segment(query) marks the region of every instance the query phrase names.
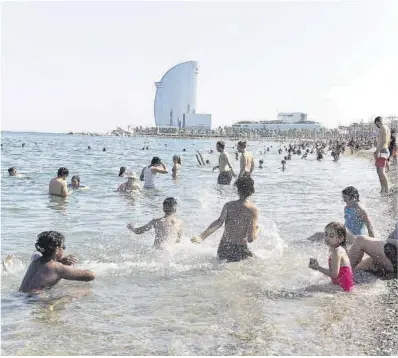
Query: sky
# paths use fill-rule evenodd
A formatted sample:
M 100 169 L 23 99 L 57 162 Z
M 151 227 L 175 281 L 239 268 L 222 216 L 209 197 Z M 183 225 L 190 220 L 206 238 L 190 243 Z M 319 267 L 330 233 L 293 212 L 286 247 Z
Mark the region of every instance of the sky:
M 336 2 L 169 2 L 9 2 L 2 5 L 1 19 L 2 103 L 2 130 L 52 132 L 106 132 L 121 126 L 154 126 L 153 103 L 156 89 L 153 82 L 159 81 L 168 69 L 181 62 L 198 61 L 197 113 L 212 113 L 212 127 L 228 125 L 240 120 L 275 120 L 278 112 L 303 112 L 308 114 L 308 119 L 318 121 L 328 127 L 347 124 L 362 119 L 366 121 L 377 115 L 386 116 L 398 115 L 398 1 Z

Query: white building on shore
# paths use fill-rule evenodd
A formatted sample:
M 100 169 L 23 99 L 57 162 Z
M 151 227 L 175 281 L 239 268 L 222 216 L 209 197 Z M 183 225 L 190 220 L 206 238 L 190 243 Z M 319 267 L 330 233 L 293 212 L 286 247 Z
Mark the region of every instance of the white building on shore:
M 211 130 L 211 114 L 196 114 L 196 94 L 198 67 L 197 62 L 192 61 L 179 64 L 167 71 L 160 81 L 155 83 L 156 89 L 156 94 L 154 104 L 154 113 L 156 126 L 160 128 L 177 129 L 184 128 Z
M 317 122 L 307 120 L 307 114 L 298 112 L 293 113 L 278 113 L 277 120 L 263 121 L 240 121 L 232 125 L 232 128 L 236 130 L 271 130 L 279 132 L 280 131 L 282 132 L 290 130 L 320 131 L 323 127 Z

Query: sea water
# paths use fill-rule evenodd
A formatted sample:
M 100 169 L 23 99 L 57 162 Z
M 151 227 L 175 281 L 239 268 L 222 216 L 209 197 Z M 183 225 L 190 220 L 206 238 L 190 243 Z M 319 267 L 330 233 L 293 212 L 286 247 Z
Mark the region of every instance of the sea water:
M 306 160 L 294 155 L 285 172 L 280 171 L 282 156 L 277 153 L 280 144 L 263 141 L 249 142 L 248 150 L 254 154 L 256 164 L 253 176 L 256 191 L 252 198 L 260 213 L 259 224 L 261 230 L 258 240 L 250 246 L 257 258 L 237 263 L 226 264 L 217 260 L 216 253 L 222 228 L 201 244 L 192 244 L 189 238 L 199 234 L 218 217 L 224 204 L 238 197 L 234 186 L 221 187 L 216 184 L 218 173 L 211 168 L 219 163 L 214 139 L 204 140 L 79 136 L 5 132 L 2 136 L 1 170 L 1 256 L 15 254 L 15 264 L 12 272 L 2 272 L 1 312 L 2 316 L 2 355 L 216 355 L 362 354 L 357 342 L 370 335 L 369 327 L 362 324 L 367 302 L 384 290 L 384 283 L 372 278 L 355 288 L 352 294 L 343 293 L 323 275 L 308 268 L 309 257 L 317 257 L 323 266 L 327 265 L 328 250 L 322 243 L 311 243 L 305 238 L 322 229 L 330 221 L 343 221 L 342 189 L 350 185 L 357 187 L 379 237 L 387 237 L 397 216 L 396 197 L 380 198 L 378 178 L 372 161 L 345 155 L 336 164 L 329 154 L 320 162 L 312 154 Z M 79 267 L 95 270 L 96 280 L 89 283 L 64 281 L 37 297 L 28 297 L 17 292 L 33 251 L 37 235 L 44 230 L 57 230 L 65 235 L 67 251 L 79 257 Z M 153 250 L 154 232 L 136 235 L 125 228 L 130 221 L 139 226 L 162 214 L 162 201 L 171 195 L 178 201 L 177 214 L 185 223 L 182 243 L 166 251 Z M 153 156 L 159 156 L 169 169 L 169 174 L 156 176 L 156 189 L 132 195 L 115 192 L 117 187 L 127 179 L 118 177 L 119 167 L 125 166 L 139 175 L 143 167 L 149 164 Z M 66 199 L 48 196 L 48 183 L 60 167 L 68 167 L 71 176 L 78 175 L 89 190 L 78 190 Z M 182 166 L 179 178 L 173 181 L 171 173 L 173 155 L 182 156 Z M 235 171 L 239 171 L 239 162 L 235 160 L 234 142 L 226 141 L 226 148 Z M 209 166 L 199 166 L 195 155 L 197 149 L 211 162 Z M 9 177 L 6 170 L 14 165 L 23 177 Z M 264 169 L 258 169 L 258 159 L 264 159 Z M 259 154 L 271 145 L 270 152 Z

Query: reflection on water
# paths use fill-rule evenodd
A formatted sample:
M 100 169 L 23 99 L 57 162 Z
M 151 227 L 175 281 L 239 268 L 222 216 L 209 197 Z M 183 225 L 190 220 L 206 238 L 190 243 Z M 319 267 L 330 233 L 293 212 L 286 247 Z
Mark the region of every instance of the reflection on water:
M 15 254 L 18 264 L 13 272 L 2 274 L 2 353 L 17 355 L 102 355 L 106 354 L 131 355 L 183 355 L 362 354 L 356 343 L 370 334 L 361 311 L 384 286 L 383 282 L 363 278 L 352 294 L 341 293 L 324 275 L 308 269 L 308 257 L 318 257 L 321 265 L 327 266 L 328 249 L 320 242 L 309 242 L 306 238 L 323 230 L 326 222 L 343 219 L 342 189 L 350 184 L 356 186 L 378 232 L 385 234 L 385 227 L 392 227 L 391 213 L 396 216 L 396 196 L 380 200 L 378 180 L 372 163 L 344 155 L 337 166 L 330 156 L 320 162 L 311 157 L 304 161 L 295 156 L 288 163 L 286 172 L 281 172 L 277 144 L 265 155 L 259 155 L 265 143 L 248 143 L 257 160 L 264 159 L 264 170 L 255 169 L 254 176 L 256 190 L 253 201 L 259 209 L 260 238 L 250 246 L 257 258 L 238 263 L 226 264 L 216 259 L 217 246 L 222 234 L 221 229 L 199 245 L 190 244 L 190 238 L 200 233 L 218 217 L 224 204 L 237 198 L 235 186 L 220 187 L 216 184 L 218 173 L 209 167 L 198 167 L 193 147 L 199 149 L 211 163 L 217 163 L 218 153 L 209 154 L 216 141 L 67 136 L 5 133 L 2 139 L 8 150 L 2 150 L 2 173 L 12 166 L 32 177 L 36 185 L 2 175 L 2 257 L 9 253 Z M 97 272 L 97 279 L 91 283 L 63 282 L 38 297 L 29 299 L 16 293 L 29 262 L 37 235 L 43 230 L 57 230 L 65 234 L 68 251 L 77 255 L 80 266 Z M 178 202 L 177 214 L 185 223 L 182 243 L 167 251 L 153 250 L 154 233 L 135 235 L 126 229 L 128 221 L 140 225 L 163 215 L 162 201 L 172 195 Z M 156 177 L 157 188 L 137 194 L 119 193 L 115 189 L 126 179 L 118 177 L 120 165 L 139 173 L 153 156 L 160 156 L 171 172 L 173 154 L 183 157 L 181 172 L 176 181 L 169 174 Z M 78 174 L 90 190 L 75 192 L 66 199 L 47 195 L 49 182 L 60 166 L 66 166 L 72 175 Z M 24 141 L 27 147 L 35 140 L 42 152 L 24 151 L 17 147 Z M 238 162 L 233 161 L 234 143 L 226 142 L 232 164 L 238 172 Z M 141 151 L 146 141 L 150 150 Z

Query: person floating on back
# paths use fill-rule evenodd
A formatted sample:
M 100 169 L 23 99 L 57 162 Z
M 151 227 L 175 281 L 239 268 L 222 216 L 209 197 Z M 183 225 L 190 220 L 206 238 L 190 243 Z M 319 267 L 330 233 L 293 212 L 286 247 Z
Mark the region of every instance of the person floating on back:
M 71 194 L 68 191 L 66 179 L 69 174 L 68 168 L 62 167 L 58 170 L 57 176 L 56 178 L 52 178 L 49 184 L 49 194 L 64 197 L 66 197 Z
M 224 232 L 219 245 L 217 252 L 219 259 L 229 262 L 236 262 L 254 256 L 247 246 L 247 242 L 251 243 L 257 238 L 258 230 L 258 209 L 247 199 L 255 192 L 253 179 L 249 177 L 241 177 L 236 180 L 235 184 L 238 190 L 239 200 L 229 202 L 224 205 L 220 217 L 216 220 L 199 236 L 191 239 L 192 243 L 200 243 L 217 230 L 225 223 Z
M 345 292 L 351 292 L 354 286 L 353 275 L 349 257 L 346 249 L 347 231 L 343 224 L 332 222 L 325 227 L 325 237 L 324 239 L 327 246 L 329 246 L 330 252 L 329 261 L 328 259 L 329 268 L 324 268 L 320 266 L 317 260 L 312 258 L 310 259 L 309 268 L 319 271 L 327 276 L 329 276 L 334 284 L 339 285 Z
M 19 291 L 27 293 L 37 291 L 54 286 L 62 279 L 81 281 L 91 281 L 95 279 L 95 273 L 88 270 L 76 269 L 70 266 L 76 263 L 76 259 L 72 255 L 68 257 L 63 257 L 65 246 L 65 239 L 63 235 L 56 231 L 44 231 L 38 235 L 38 239 L 35 245 L 36 250 L 41 254 L 36 254 L 32 257 L 32 261 L 22 281 Z
M 173 197 L 169 197 L 164 200 L 163 205 L 163 210 L 165 214 L 163 217 L 151 220 L 149 223 L 141 227 L 135 228 L 133 223 L 129 223 L 127 226 L 128 229 L 132 231 L 136 234 L 142 234 L 149 230 L 153 228 L 155 229 L 155 237 L 154 246 L 159 249 L 166 248 L 172 244 L 180 242 L 182 234 L 183 225 L 183 221 L 175 217 L 177 206 L 177 201 Z

